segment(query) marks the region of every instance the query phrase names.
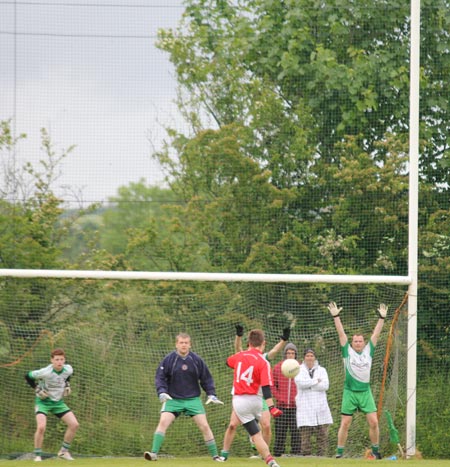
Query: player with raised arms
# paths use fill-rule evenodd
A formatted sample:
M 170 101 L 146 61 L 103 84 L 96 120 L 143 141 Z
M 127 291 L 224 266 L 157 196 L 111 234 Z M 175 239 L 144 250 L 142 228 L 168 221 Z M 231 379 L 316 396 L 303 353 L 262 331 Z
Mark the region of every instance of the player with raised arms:
M 338 434 L 338 442 L 336 454 L 336 458 L 342 458 L 353 414 L 357 411 L 364 413 L 369 427 L 369 436 L 372 446 L 372 458 L 381 460 L 381 455 L 379 451 L 379 427 L 377 415 L 377 409 L 370 386 L 370 374 L 375 347 L 382 330 L 388 309 L 386 305 L 381 303 L 377 311 L 379 318 L 367 345 L 362 334 L 354 334 L 350 345 L 339 315 L 342 309 L 337 307 L 336 302 L 330 302 L 328 309 L 333 317 L 341 348 L 345 371 L 345 378 L 341 410 L 341 422 Z

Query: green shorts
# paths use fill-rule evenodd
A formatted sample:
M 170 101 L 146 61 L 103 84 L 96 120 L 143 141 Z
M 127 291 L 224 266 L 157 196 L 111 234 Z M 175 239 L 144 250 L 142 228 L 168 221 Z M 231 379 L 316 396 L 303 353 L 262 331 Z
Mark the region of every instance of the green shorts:
M 344 389 L 341 408 L 341 414 L 346 415 L 353 415 L 356 411 L 360 411 L 365 414 L 376 412 L 377 410 L 373 396 L 371 390 L 369 389 L 365 391 L 358 392 L 347 389 Z
M 174 399 L 166 401 L 162 406 L 161 412 L 168 412 L 172 413 L 177 417 L 182 414 L 188 416 L 193 416 L 201 414 L 206 414 L 205 409 L 201 401 L 200 397 L 193 397 L 195 398 L 179 399 Z
M 46 415 L 50 413 L 57 416 L 61 416 L 68 412 L 72 410 L 65 404 L 64 400 L 54 401 L 49 398 L 42 400 L 36 396 L 35 403 L 35 414 L 42 413 Z

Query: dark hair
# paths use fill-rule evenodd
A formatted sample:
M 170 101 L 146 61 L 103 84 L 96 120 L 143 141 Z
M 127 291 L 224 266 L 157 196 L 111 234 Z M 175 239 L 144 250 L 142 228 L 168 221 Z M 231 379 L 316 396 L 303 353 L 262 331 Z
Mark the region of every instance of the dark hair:
M 254 329 L 248 332 L 248 344 L 253 347 L 259 347 L 263 344 L 265 340 L 265 336 L 263 331 L 259 329 Z

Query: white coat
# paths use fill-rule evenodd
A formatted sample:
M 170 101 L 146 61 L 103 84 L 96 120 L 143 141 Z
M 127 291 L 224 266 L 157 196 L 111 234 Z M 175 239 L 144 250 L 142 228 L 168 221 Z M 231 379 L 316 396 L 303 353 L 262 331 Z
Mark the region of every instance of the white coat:
M 297 423 L 297 427 L 306 426 L 315 426 L 333 423 L 331 412 L 328 404 L 326 392 L 329 387 L 329 381 L 326 369 L 320 366 L 316 359 L 313 369 L 313 376 L 311 377 L 308 367 L 302 362 L 299 374 L 295 377 L 295 381 L 297 388 L 296 405 L 297 409 L 296 413 Z

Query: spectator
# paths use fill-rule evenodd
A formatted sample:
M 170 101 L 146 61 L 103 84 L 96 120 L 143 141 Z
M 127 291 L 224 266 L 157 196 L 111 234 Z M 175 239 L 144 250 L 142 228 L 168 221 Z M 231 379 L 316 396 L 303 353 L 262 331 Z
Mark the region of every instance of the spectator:
M 312 455 L 312 438 L 315 437 L 317 446 L 317 456 L 324 456 L 327 454 L 328 442 L 328 431 L 329 425 L 333 423 L 331 412 L 327 400 L 326 392 L 329 387 L 329 380 L 327 372 L 325 368 L 319 365 L 314 349 L 309 348 L 304 351 L 304 359 L 301 365 L 299 374 L 295 377 L 295 381 L 297 389 L 296 403 L 297 407 L 297 425 L 300 430 L 302 455 L 307 456 Z
M 297 388 L 294 379 L 285 377 L 281 371 L 281 366 L 284 361 L 280 361 L 273 369 L 273 384 L 272 393 L 277 402 L 277 406 L 283 411 L 283 415 L 275 419 L 275 438 L 273 452 L 275 457 L 279 457 L 285 453 L 285 449 L 288 431 L 290 435 L 290 453 L 293 455 L 301 455 L 301 448 L 300 435 L 297 428 L 296 417 L 296 402 Z M 293 343 L 289 343 L 285 346 L 284 353 L 284 359 L 297 359 L 297 348 Z

